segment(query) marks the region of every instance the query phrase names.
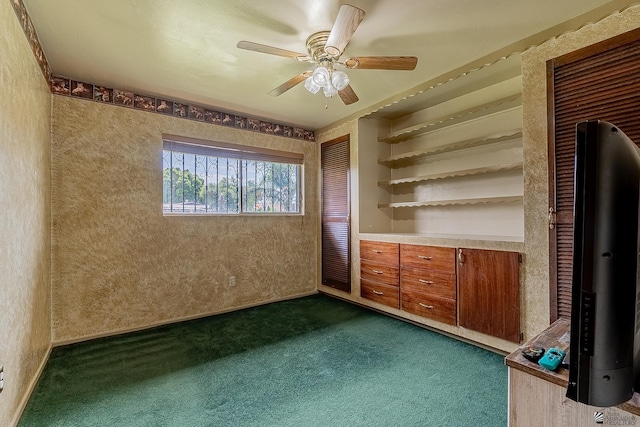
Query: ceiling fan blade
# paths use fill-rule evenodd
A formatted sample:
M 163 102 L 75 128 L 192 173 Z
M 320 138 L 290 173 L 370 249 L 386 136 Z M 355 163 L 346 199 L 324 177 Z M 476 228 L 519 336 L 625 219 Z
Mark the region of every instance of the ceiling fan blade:
M 349 105 L 358 101 L 359 99 L 353 90 L 350 85 L 348 85 L 338 93 L 345 105 Z
M 370 69 L 393 70 L 414 70 L 417 64 L 418 58 L 414 56 L 366 56 L 362 57 L 354 57 L 346 59 L 344 62 L 345 67 L 349 69 Z
M 365 16 L 365 11 L 353 6 L 345 4 L 341 6 L 337 17 L 331 30 L 324 48 L 326 53 L 333 57 L 339 57 L 349 42 L 353 34 Z
M 282 94 L 305 80 L 305 79 L 311 75 L 312 71 L 306 71 L 302 73 L 295 76 L 286 82 L 269 92 L 268 94 L 272 96 L 278 96 Z
M 311 59 L 308 54 L 304 54 L 270 46 L 252 42 L 246 41 L 241 41 L 236 44 L 238 48 L 262 53 L 276 55 L 284 57 L 297 59 L 300 61 L 308 61 Z

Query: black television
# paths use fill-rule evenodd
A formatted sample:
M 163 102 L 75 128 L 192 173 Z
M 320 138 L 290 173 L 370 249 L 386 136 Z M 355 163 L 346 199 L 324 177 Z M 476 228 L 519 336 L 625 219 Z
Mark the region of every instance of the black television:
M 606 121 L 588 120 L 577 124 L 575 138 L 575 172 L 574 239 L 571 323 L 570 330 L 568 398 L 591 406 L 608 407 L 628 401 L 638 387 L 638 374 L 640 367 L 640 330 L 639 255 L 640 149 L 616 126 Z

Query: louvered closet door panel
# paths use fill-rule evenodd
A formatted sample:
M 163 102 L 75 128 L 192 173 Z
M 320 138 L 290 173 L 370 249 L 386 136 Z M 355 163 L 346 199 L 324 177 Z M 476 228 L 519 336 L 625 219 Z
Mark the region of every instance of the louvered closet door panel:
M 350 249 L 349 202 L 350 198 L 349 189 L 349 137 L 345 136 L 323 144 L 321 150 L 322 188 L 322 284 L 342 290 L 350 293 Z
M 550 134 L 550 153 L 554 153 L 550 163 L 555 165 L 555 170 L 551 170 L 550 202 L 555 205 L 557 226 L 551 232 L 551 291 L 556 293 L 552 297 L 552 321 L 559 317 L 570 318 L 573 251 L 573 232 L 575 129 L 577 123 L 591 118 L 612 122 L 636 143 L 640 143 L 640 31 L 637 30 L 553 60 L 549 65 L 549 96 L 553 103 L 552 112 L 554 116 L 550 123 L 555 124 Z

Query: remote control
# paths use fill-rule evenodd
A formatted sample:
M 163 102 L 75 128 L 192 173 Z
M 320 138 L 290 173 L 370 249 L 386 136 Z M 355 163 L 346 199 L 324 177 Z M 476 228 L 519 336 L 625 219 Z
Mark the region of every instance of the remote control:
M 544 368 L 552 371 L 556 370 L 561 363 L 565 355 L 565 352 L 557 348 L 553 347 L 548 350 L 544 355 L 537 363 Z

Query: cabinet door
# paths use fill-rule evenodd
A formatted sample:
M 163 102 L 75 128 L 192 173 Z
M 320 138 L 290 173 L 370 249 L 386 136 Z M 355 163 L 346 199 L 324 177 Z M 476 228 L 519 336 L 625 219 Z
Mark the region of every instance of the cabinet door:
M 459 326 L 514 342 L 520 343 L 519 268 L 519 254 L 514 252 L 483 250 L 458 248 L 458 306 Z

